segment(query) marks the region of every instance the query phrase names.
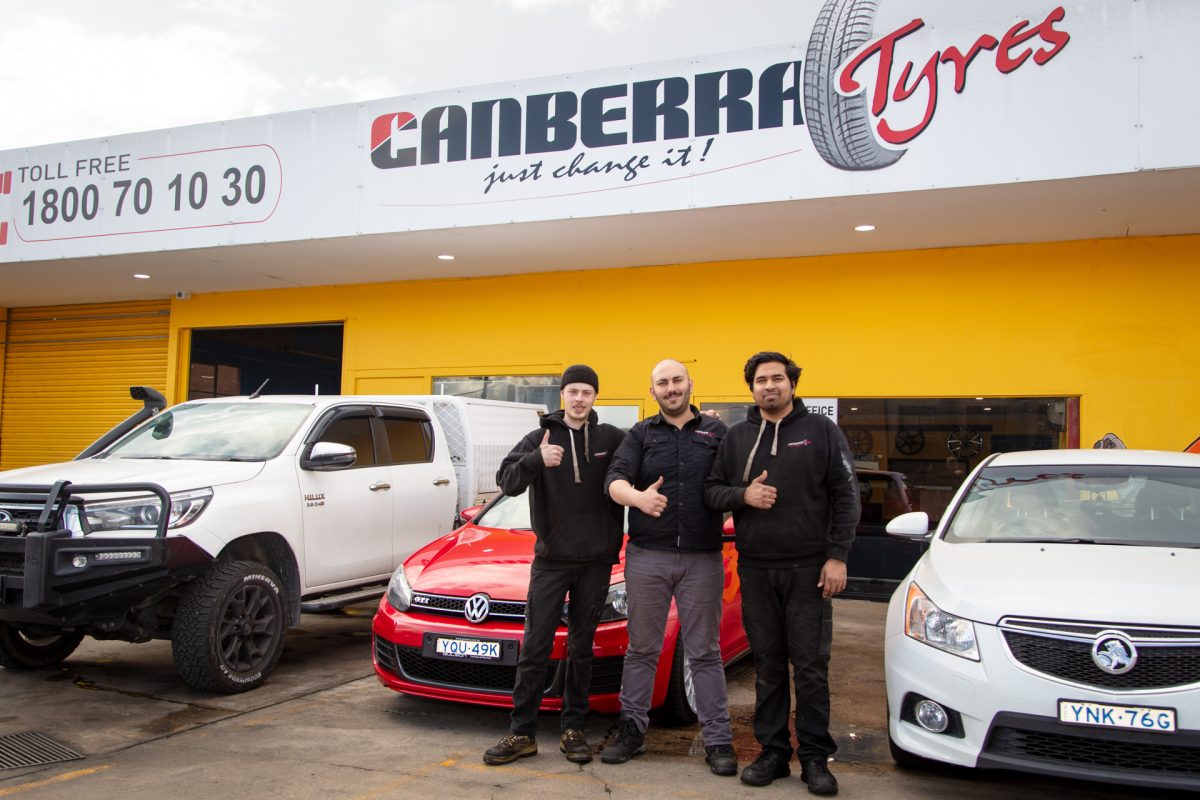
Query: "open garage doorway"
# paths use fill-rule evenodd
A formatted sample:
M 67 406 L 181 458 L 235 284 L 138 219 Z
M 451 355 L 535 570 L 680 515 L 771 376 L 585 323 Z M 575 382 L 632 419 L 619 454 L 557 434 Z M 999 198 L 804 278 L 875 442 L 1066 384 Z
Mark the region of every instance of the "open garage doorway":
M 269 379 L 263 394 L 339 394 L 341 390 L 343 327 L 341 323 L 200 329 L 192 330 L 188 399 L 242 395 L 250 394 Z

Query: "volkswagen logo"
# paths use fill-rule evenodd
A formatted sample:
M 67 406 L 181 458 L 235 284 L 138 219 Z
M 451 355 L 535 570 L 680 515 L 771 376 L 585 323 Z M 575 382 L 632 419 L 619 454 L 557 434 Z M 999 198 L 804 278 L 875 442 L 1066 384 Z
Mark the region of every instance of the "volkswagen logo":
M 467 620 L 472 623 L 482 623 L 488 617 L 490 609 L 490 599 L 488 595 L 483 593 L 476 593 L 467 599 L 464 608 L 464 613 Z
M 1134 667 L 1137 661 L 1137 650 L 1129 638 L 1119 631 L 1104 631 L 1097 635 L 1091 649 L 1092 660 L 1101 670 L 1109 674 L 1118 675 L 1126 673 Z

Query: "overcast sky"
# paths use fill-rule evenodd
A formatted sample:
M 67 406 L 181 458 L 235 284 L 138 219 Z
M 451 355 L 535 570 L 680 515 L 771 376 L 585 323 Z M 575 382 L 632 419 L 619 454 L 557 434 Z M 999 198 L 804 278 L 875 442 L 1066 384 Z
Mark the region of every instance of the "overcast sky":
M 0 150 L 9 149 L 459 87 L 715 53 L 807 39 L 801 18 L 811 19 L 816 0 L 278 0 L 4 0 L 0 17 L 0 87 L 4 110 L 0 120 Z

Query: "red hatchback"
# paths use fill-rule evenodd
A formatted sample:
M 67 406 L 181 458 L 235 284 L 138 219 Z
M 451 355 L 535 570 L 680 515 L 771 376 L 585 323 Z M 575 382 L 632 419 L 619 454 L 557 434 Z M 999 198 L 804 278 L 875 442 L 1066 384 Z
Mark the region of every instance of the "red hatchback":
M 511 707 L 517 655 L 522 644 L 525 605 L 535 538 L 530 526 L 527 498 L 499 496 L 486 506 L 471 522 L 415 552 L 393 576 L 373 621 L 375 671 L 384 685 L 402 693 L 467 703 Z M 590 704 L 593 712 L 617 714 L 623 661 L 627 645 L 623 549 L 620 562 L 613 567 L 609 594 L 594 639 Z M 679 637 L 679 624 L 673 605 L 668 618 L 652 703 L 673 721 L 684 723 L 695 721 L 691 682 Z M 724 545 L 725 587 L 720 643 L 726 665 L 750 650 L 742 625 L 740 587 L 736 569 L 737 555 L 730 536 Z M 546 674 L 542 710 L 560 710 L 568 638 L 565 621 L 558 629 Z

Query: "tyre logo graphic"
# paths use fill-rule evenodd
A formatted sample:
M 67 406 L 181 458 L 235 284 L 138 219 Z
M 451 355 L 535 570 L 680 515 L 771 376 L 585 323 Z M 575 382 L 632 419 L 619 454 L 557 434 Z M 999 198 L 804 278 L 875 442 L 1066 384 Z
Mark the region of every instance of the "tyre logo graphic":
M 836 91 L 834 78 L 837 70 L 853 52 L 871 39 L 879 0 L 827 0 L 818 16 L 809 41 L 804 68 L 804 104 L 807 125 L 815 148 L 828 164 L 843 170 L 858 171 L 882 169 L 896 163 L 907 151 L 888 149 L 879 144 L 872 132 L 865 91 L 846 98 Z
M 490 599 L 486 594 L 478 593 L 468 598 L 464 607 L 464 613 L 467 620 L 472 623 L 481 623 L 487 619 L 490 609 Z
M 1132 642 L 1121 633 L 1112 631 L 1106 631 L 1097 636 L 1091 650 L 1092 658 L 1095 664 L 1104 672 L 1115 675 L 1127 673 L 1134 667 L 1137 661 L 1137 652 Z

